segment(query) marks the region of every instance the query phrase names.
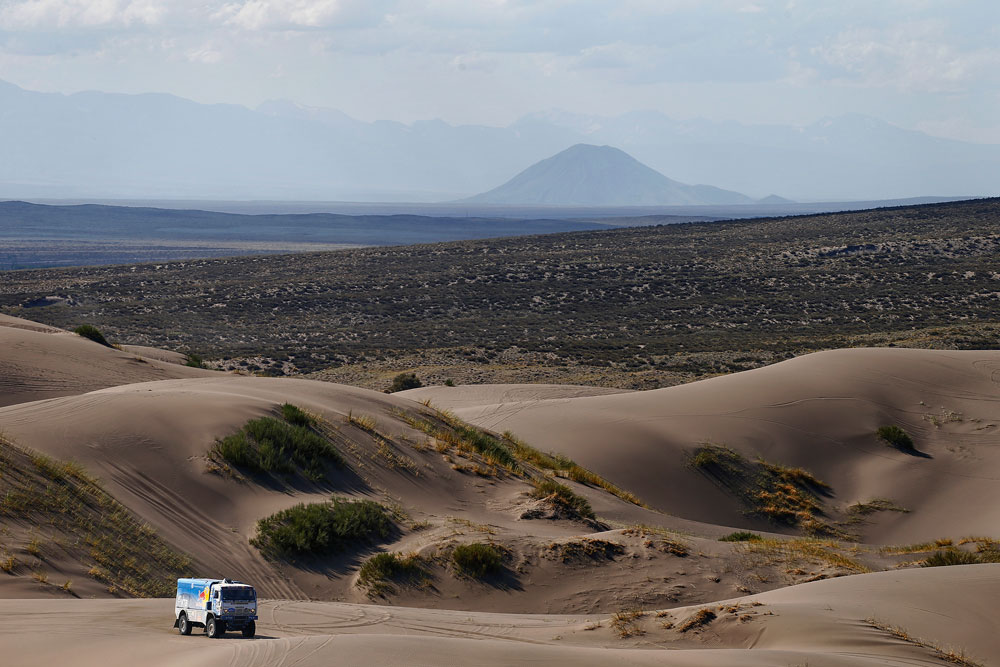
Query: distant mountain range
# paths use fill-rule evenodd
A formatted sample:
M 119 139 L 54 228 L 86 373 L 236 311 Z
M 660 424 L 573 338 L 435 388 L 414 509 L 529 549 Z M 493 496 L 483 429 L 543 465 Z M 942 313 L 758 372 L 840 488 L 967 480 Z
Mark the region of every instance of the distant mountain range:
M 614 147 L 578 144 L 533 165 L 498 187 L 465 200 L 471 203 L 522 205 L 589 206 L 712 205 L 753 203 L 752 199 L 742 194 L 707 185 L 687 185 L 673 180 L 643 164 L 626 153 Z
M 929 195 L 1000 195 L 1000 146 L 971 144 L 934 138 L 863 116 L 834 117 L 805 127 L 744 125 L 703 120 L 677 121 L 658 113 L 636 112 L 612 118 L 555 113 L 529 115 L 506 127 L 453 125 L 437 120 L 405 124 L 387 121 L 361 122 L 334 110 L 308 108 L 282 101 L 266 103 L 254 110 L 234 105 L 206 105 L 163 94 L 129 95 L 87 92 L 70 95 L 33 92 L 0 81 L 0 198 L 162 198 L 405 201 L 429 202 L 461 199 L 492 188 L 537 162 L 578 143 L 614 145 L 655 170 L 684 183 L 707 183 L 758 198 L 773 193 L 796 200 L 885 199 Z

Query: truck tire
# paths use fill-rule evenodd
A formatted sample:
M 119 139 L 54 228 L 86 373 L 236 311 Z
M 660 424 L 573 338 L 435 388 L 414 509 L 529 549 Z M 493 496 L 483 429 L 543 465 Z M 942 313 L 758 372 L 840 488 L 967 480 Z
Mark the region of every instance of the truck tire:
M 255 635 L 255 622 L 251 620 L 252 621 L 247 622 L 242 629 L 242 633 L 243 637 L 248 638 L 253 638 Z
M 221 637 L 225 631 L 223 626 L 214 616 L 210 616 L 206 622 L 206 634 L 212 639 Z
M 178 618 L 177 626 L 179 634 L 187 636 L 191 634 L 192 627 L 187 618 L 185 613 L 182 611 Z

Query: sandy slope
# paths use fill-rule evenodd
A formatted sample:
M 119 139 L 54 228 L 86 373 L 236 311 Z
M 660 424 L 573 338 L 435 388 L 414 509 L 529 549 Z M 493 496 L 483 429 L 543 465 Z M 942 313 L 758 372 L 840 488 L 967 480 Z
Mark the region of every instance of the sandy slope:
M 326 500 L 332 493 L 367 496 L 403 506 L 412 521 L 430 520 L 434 528 L 405 536 L 397 548 L 418 550 L 475 530 L 466 526 L 490 524 L 490 531 L 512 531 L 515 539 L 530 534 L 543 541 L 592 531 L 577 523 L 552 521 L 520 522 L 517 516 L 529 483 L 516 477 L 493 478 L 454 471 L 452 459 L 420 444 L 427 438 L 403 423 L 393 411 L 424 408 L 414 402 L 378 392 L 310 380 L 253 377 L 214 373 L 208 377 L 129 384 L 83 394 L 0 408 L 4 434 L 16 444 L 62 460 L 75 460 L 103 481 L 108 491 L 152 526 L 175 547 L 190 555 L 203 571 L 253 580 L 267 595 L 287 597 L 350 595 L 364 600 L 347 575 L 358 563 L 335 563 L 329 571 L 279 573 L 248 544 L 258 519 L 297 503 Z M 206 455 L 216 440 L 236 431 L 249 419 L 270 414 L 287 401 L 323 417 L 346 438 L 341 448 L 352 468 L 334 477 L 326 487 L 304 484 L 271 486 L 240 482 L 209 472 Z M 592 497 L 602 516 L 617 517 L 630 523 L 656 523 L 657 515 L 594 489 L 580 489 Z M 374 437 L 345 423 L 347 414 L 374 416 L 381 436 Z M 497 606 L 509 608 L 525 604 L 496 589 Z M 0 578 L 0 598 L 23 594 L 21 589 L 8 590 L 11 581 Z M 454 594 L 446 581 L 436 604 L 448 604 Z M 57 571 L 54 575 L 87 582 L 81 572 Z M 404 467 L 383 456 L 388 446 Z M 528 609 L 545 598 L 529 595 Z
M 378 607 L 326 602 L 263 601 L 256 640 L 244 640 L 235 635 L 213 642 L 198 633 L 183 638 L 170 629 L 172 601 L 90 601 L 0 600 L 0 643 L 11 666 L 56 664 L 69 660 L 81 667 L 131 665 L 138 661 L 150 666 L 184 664 L 295 665 L 302 667 L 337 665 L 435 665 L 450 664 L 494 666 L 517 664 L 577 665 L 807 665 L 823 666 L 943 664 L 932 651 L 900 640 L 865 623 L 868 618 L 906 630 L 912 636 L 960 652 L 987 665 L 1000 657 L 1000 640 L 994 630 L 994 602 L 1000 591 L 1000 565 L 980 565 L 872 574 L 812 583 L 710 606 L 719 618 L 702 627 L 682 634 L 676 626 L 700 608 L 673 609 L 664 617 L 648 613 L 638 621 L 644 634 L 626 639 L 616 637 L 608 617 L 511 615 Z M 675 628 L 663 628 L 664 621 L 675 622 Z
M 0 315 L 0 383 L 0 406 L 16 404 L 47 398 L 85 393 L 97 389 L 129 383 L 163 379 L 206 376 L 211 372 L 177 365 L 142 355 L 142 351 L 126 352 L 103 346 L 69 332 L 6 315 Z M 171 354 L 158 352 L 157 357 Z
M 436 387 L 405 392 L 405 396 L 455 410 L 460 417 L 493 430 L 510 430 L 539 447 L 565 453 L 669 513 L 699 521 L 729 525 L 747 524 L 740 507 L 713 483 L 684 465 L 691 451 L 705 442 L 726 444 L 750 458 L 760 455 L 771 461 L 806 468 L 834 487 L 833 503 L 843 505 L 875 498 L 890 498 L 913 512 L 880 515 L 866 535 L 871 541 L 918 541 L 948 534 L 992 533 L 1000 520 L 1000 438 L 996 408 L 1000 395 L 1000 352 L 885 349 L 848 349 L 812 354 L 765 368 L 664 389 L 602 396 L 544 398 L 541 392 L 529 400 L 509 400 L 511 387 L 476 388 L 481 405 L 471 405 L 458 388 Z M 896 423 L 910 433 L 926 457 L 910 456 L 887 447 L 873 436 L 877 426 Z
M 872 540 L 909 541 L 969 533 L 993 535 L 1000 516 L 1000 466 L 996 415 L 1000 352 L 937 352 L 906 350 L 852 350 L 815 354 L 759 370 L 658 391 L 626 392 L 546 385 L 432 388 L 391 395 L 317 381 L 236 376 L 143 359 L 23 320 L 0 318 L 1 430 L 16 445 L 82 464 L 105 488 L 176 548 L 190 554 L 199 575 L 233 576 L 253 582 L 265 597 L 258 641 L 182 638 L 171 632 L 170 601 L 73 600 L 57 584 L 67 578 L 81 597 L 108 595 L 58 540 L 46 541 L 44 563 L 56 585 L 34 582 L 26 566 L 0 579 L 0 664 L 115 664 L 368 665 L 514 664 L 757 665 L 939 665 L 930 650 L 904 643 L 864 622 L 869 617 L 989 662 L 1000 658 L 1000 640 L 993 630 L 1000 565 L 904 570 L 833 579 L 734 599 L 740 593 L 838 573 L 824 562 L 790 562 L 714 539 L 734 526 L 753 525 L 733 498 L 686 464 L 691 449 L 704 441 L 724 443 L 746 454 L 810 469 L 833 486 L 835 505 L 887 496 L 913 511 L 879 515 L 864 529 Z M 394 606 L 351 604 L 369 600 L 355 585 L 357 566 L 367 551 L 299 568 L 267 562 L 249 543 L 257 519 L 299 502 L 325 499 L 335 492 L 397 504 L 407 515 L 387 549 L 419 553 L 428 559 L 431 584 L 375 599 Z M 592 503 L 605 528 L 563 518 L 529 518 L 528 481 L 511 475 L 469 472 L 473 460 L 454 450 L 438 452 L 433 441 L 404 422 L 403 413 L 429 413 L 417 400 L 428 399 L 488 428 L 514 431 L 530 443 L 569 455 L 676 517 L 633 506 L 599 489 L 564 480 Z M 321 417 L 351 466 L 320 487 L 303 481 L 266 484 L 211 473 L 207 453 L 215 441 L 289 401 Z M 467 541 L 492 541 L 508 553 L 503 577 L 488 583 L 470 582 L 448 569 L 449 548 Z M 883 423 L 901 424 L 927 456 L 904 455 L 876 441 L 872 432 Z M 649 612 L 635 621 L 644 634 L 620 640 L 611 628 L 610 611 L 671 608 L 661 616 Z M 562 544 L 616 544 L 609 557 L 559 558 Z M 720 618 L 684 634 L 676 629 L 699 608 L 708 604 Z M 29 562 L 15 537 L 26 528 L 3 524 L 0 547 Z M 580 616 L 509 616 L 485 611 L 587 612 Z M 374 417 L 375 434 L 348 423 L 347 415 Z M 683 535 L 635 529 L 635 523 L 681 530 Z M 685 556 L 664 548 L 664 537 L 683 542 Z M 870 549 L 857 558 L 885 558 Z M 45 526 L 27 527 L 45 539 Z

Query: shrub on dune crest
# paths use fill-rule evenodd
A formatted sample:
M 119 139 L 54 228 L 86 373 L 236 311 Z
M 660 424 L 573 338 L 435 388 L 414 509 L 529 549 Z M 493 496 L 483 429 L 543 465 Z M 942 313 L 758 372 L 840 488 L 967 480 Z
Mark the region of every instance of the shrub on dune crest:
M 84 324 L 77 327 L 72 331 L 80 336 L 88 339 L 107 347 L 112 347 L 100 330 L 93 326 L 88 324 Z

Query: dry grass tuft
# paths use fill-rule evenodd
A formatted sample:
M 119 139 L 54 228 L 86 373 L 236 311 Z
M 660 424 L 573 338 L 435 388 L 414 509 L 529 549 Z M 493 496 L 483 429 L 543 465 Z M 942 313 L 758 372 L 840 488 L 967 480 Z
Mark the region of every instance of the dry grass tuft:
M 963 650 L 943 649 L 939 644 L 915 637 L 903 628 L 885 623 L 873 617 L 869 617 L 863 621 L 870 626 L 905 642 L 931 650 L 940 660 L 965 667 L 985 667 L 983 663 L 976 662 L 965 655 Z
M 23 450 L 0 436 L 0 457 L 3 461 L 3 474 L 0 478 L 0 518 L 32 525 L 46 525 L 52 535 L 72 535 L 80 553 L 70 552 L 79 558 L 94 562 L 99 567 L 105 581 L 116 590 L 133 597 L 168 597 L 173 594 L 176 577 L 189 574 L 190 560 L 172 549 L 148 525 L 141 523 L 122 505 L 110 495 L 76 463 L 59 461 Z M 36 558 L 42 559 L 42 543 L 35 536 L 25 547 Z M 9 555 L 0 565 L 9 565 L 11 571 L 17 564 Z
M 716 613 L 710 609 L 706 608 L 702 608 L 686 620 L 677 628 L 679 632 L 683 633 L 706 625 L 714 621 L 717 617 Z
M 625 548 L 620 544 L 602 539 L 582 538 L 577 540 L 572 540 L 567 542 L 550 544 L 546 549 L 553 553 L 562 563 L 595 561 L 597 562 L 614 560 L 615 557 L 625 553 Z
M 611 626 L 618 637 L 622 639 L 645 634 L 638 621 L 641 618 L 646 615 L 644 611 L 636 609 L 628 609 L 626 610 L 621 610 L 612 615 L 611 620 Z

